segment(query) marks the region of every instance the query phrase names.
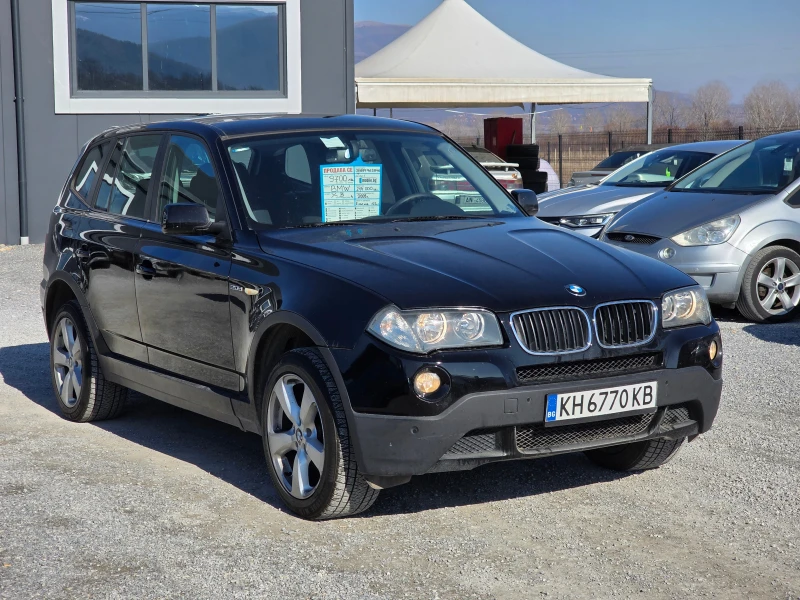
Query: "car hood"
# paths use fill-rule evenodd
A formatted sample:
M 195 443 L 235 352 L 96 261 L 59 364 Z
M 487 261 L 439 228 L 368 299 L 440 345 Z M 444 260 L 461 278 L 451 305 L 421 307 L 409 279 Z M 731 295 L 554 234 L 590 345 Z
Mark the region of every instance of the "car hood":
M 662 190 L 658 188 L 646 187 L 622 187 L 607 185 L 585 185 L 560 190 L 539 195 L 539 216 L 546 217 L 553 217 L 608 213 L 615 213 L 630 204 Z
M 311 228 L 260 232 L 260 242 L 265 252 L 326 272 L 369 289 L 402 309 L 432 307 L 484 307 L 499 313 L 543 306 L 576 305 L 586 307 L 613 300 L 645 298 L 656 299 L 665 291 L 693 283 L 686 275 L 663 263 L 528 218 L 519 218 L 503 221 L 448 221 L 378 224 L 360 226 Z M 571 284 L 579 285 L 588 292 L 580 299 L 568 293 L 564 287 Z M 324 290 L 310 290 L 324 300 Z
M 622 232 L 648 234 L 664 238 L 673 236 L 709 222 L 735 214 L 772 196 L 771 194 L 750 195 L 686 192 L 666 192 L 657 194 L 629 208 L 617 217 L 608 232 Z

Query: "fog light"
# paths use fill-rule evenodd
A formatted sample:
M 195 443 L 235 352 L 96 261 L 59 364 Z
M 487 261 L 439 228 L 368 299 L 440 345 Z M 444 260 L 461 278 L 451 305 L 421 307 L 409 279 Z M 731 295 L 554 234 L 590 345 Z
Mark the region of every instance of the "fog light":
M 418 373 L 417 374 L 414 379 L 414 388 L 416 393 L 421 396 L 429 395 L 438 391 L 441 386 L 441 379 L 439 375 L 432 372 L 426 371 Z
M 659 256 L 664 260 L 668 260 L 674 257 L 676 252 L 673 248 L 668 247 L 663 249 L 659 252 Z
M 709 345 L 709 357 L 711 361 L 714 361 L 717 356 L 718 352 L 718 347 L 717 342 L 712 340 Z

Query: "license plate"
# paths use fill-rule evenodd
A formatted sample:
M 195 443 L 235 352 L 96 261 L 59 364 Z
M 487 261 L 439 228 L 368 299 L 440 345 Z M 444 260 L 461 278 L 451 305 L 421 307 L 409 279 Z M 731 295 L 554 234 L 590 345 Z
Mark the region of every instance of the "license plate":
M 575 419 L 580 419 L 654 409 L 657 405 L 657 381 L 582 392 L 577 392 L 566 394 L 548 394 L 545 421 L 547 423 L 558 423 Z

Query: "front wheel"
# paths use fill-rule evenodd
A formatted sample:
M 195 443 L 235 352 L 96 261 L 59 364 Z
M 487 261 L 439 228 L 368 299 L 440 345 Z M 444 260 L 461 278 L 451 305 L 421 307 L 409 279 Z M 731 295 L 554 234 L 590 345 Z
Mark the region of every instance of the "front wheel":
M 283 501 L 292 512 L 306 519 L 318 520 L 349 516 L 367 510 L 377 498 L 378 491 L 370 487 L 359 471 L 340 395 L 327 365 L 317 351 L 312 349 L 297 349 L 286 354 L 272 372 L 264 391 L 261 419 L 264 451 L 271 479 Z
M 602 467 L 619 471 L 637 471 L 657 468 L 665 464 L 675 456 L 682 446 L 686 438 L 682 438 L 677 440 L 663 439 L 648 440 L 593 450 L 585 452 L 586 456 L 594 463 Z
M 740 313 L 751 322 L 781 322 L 791 318 L 800 302 L 800 255 L 792 249 L 781 246 L 773 246 L 762 249 L 754 256 L 745 272 L 739 298 L 736 306 Z

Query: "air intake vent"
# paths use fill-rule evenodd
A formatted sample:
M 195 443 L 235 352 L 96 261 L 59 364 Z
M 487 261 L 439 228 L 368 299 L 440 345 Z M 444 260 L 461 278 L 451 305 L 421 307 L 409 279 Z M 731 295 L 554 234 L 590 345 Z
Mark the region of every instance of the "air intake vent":
M 547 381 L 564 381 L 612 376 L 658 369 L 663 365 L 663 355 L 659 353 L 654 353 L 588 361 L 565 362 L 517 368 L 517 377 L 520 383 Z
M 638 234 L 632 234 L 613 232 L 606 235 L 607 239 L 616 242 L 646 245 L 651 245 L 659 241 L 661 238 L 653 236 Z
M 596 307 L 594 315 L 596 329 L 599 343 L 602 347 L 609 348 L 631 347 L 648 343 L 655 336 L 657 311 L 655 304 L 649 301 L 631 301 L 605 304 Z
M 560 354 L 583 351 L 591 345 L 591 334 L 588 316 L 580 308 L 563 307 L 557 308 L 533 310 L 512 315 L 512 325 L 516 336 L 519 342 L 530 354 Z

